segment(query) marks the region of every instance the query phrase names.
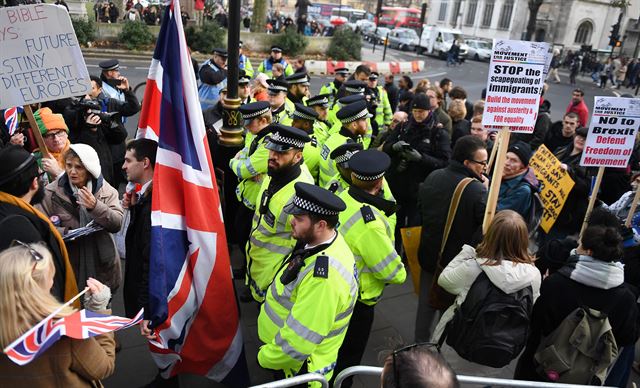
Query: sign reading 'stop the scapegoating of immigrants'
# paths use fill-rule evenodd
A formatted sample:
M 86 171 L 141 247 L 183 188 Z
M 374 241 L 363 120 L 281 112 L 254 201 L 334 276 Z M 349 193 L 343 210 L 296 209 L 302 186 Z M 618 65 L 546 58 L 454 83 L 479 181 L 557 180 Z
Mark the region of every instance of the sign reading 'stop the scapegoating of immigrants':
M 0 8 L 0 51 L 1 55 L 0 66 L 0 109 L 54 100 L 87 94 L 91 89 L 89 76 L 68 12 L 63 7 L 48 4 L 35 4 Z
M 499 128 L 508 127 L 513 132 L 533 132 L 538 112 L 540 98 L 544 83 L 544 72 L 550 50 L 549 43 L 494 39 L 493 49 L 488 78 L 486 98 L 482 124 L 490 128 Z
M 580 162 L 580 166 L 597 167 L 609 167 L 626 168 L 632 153 L 640 122 L 640 99 L 595 96 L 594 107 L 588 134 Z

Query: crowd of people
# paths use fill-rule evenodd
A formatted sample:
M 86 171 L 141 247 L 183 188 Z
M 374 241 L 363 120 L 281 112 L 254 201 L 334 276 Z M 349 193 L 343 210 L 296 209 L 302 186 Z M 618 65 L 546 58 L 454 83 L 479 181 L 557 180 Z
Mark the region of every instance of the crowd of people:
M 334 69 L 334 79 L 313 92 L 303 58 L 287 61 L 282 48 L 275 45 L 255 69 L 241 52 L 238 86 L 245 144 L 237 148 L 219 145 L 224 112 L 222 103 L 228 91 L 227 50 L 218 48 L 198 69 L 199 95 L 214 166 L 224 172 L 220 185 L 228 243 L 239 247 L 245 262 L 233 270 L 239 301 L 260 306 L 257 323 L 260 346 L 257 363 L 278 379 L 315 371 L 332 380 L 343 369 L 362 363 L 378 304 L 386 289 L 405 282 L 410 271 L 419 271 L 420 284 L 413 345 L 397 348 L 385 358 L 382 387 L 457 387 L 456 374 L 626 387 L 634 362 L 640 324 L 637 301 L 640 294 L 639 209 L 632 217 L 632 228 L 624 226 L 640 181 L 640 144 L 637 140 L 628 167 L 606 170 L 596 206 L 581 236 L 593 171 L 578 164 L 586 142 L 589 114 L 582 89 L 574 89 L 562 121 L 551 122 L 551 102 L 540 96 L 540 110 L 533 134 L 512 134 L 498 192 L 497 213 L 484 234 L 482 229 L 491 175 L 490 155 L 495 147 L 496 132 L 482 125 L 485 95 L 473 102 L 464 88 L 447 78 L 434 82 L 376 73 L 367 66 Z M 8 324 L 0 329 L 0 346 L 6 346 L 86 286 L 90 289 L 82 304 L 87 309 L 107 311 L 118 288 L 122 287 L 126 316 L 131 317 L 148 305 L 151 234 L 151 198 L 157 143 L 148 139 L 128 140 L 123 122 L 141 109 L 116 59 L 100 62 L 101 75 L 91 77 L 92 91 L 84 97 L 34 104 L 36 129 L 19 112 L 17 129 L 2 123 L 0 157 L 0 314 Z M 53 373 L 64 386 L 90 386 L 114 372 L 115 345 L 112 334 L 81 341 L 66 339 L 23 368 L 0 358 L 0 385 L 20 386 L 26 373 L 44 381 Z M 537 198 L 541 187 L 529 163 L 535 151 L 544 144 L 576 183 L 555 224 L 547 234 L 538 228 Z M 401 236 L 404 228 L 420 226 L 419 267 L 410 268 Z M 69 232 L 94 227 L 90 236 L 64 241 Z M 159 322 L 142 321 L 141 333 L 149 339 Z M 164 380 L 160 375 L 149 386 L 178 386 L 178 379 Z M 33 131 L 41 133 L 46 149 L 39 149 Z M 582 345 L 568 339 L 572 334 L 582 336 Z M 59 312 L 60 318 L 73 311 L 70 307 Z

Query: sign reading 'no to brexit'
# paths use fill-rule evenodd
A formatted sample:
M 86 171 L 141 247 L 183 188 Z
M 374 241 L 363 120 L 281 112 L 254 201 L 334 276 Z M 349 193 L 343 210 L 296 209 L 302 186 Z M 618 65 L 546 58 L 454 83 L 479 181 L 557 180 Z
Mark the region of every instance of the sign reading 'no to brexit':
M 494 39 L 493 49 L 488 78 L 486 98 L 482 124 L 488 128 L 501 128 L 508 127 L 513 132 L 520 132 L 529 133 L 533 132 L 538 113 L 540 98 L 544 84 L 545 65 L 550 54 L 550 47 L 548 43 Z

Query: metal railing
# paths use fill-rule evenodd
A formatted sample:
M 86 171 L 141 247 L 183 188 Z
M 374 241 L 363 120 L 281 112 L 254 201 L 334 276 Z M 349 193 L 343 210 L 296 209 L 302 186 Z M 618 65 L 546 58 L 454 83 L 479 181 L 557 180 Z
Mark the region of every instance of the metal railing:
M 593 388 L 593 386 L 543 382 L 539 382 L 520 380 L 515 380 L 495 378 L 491 378 L 457 375 L 458 381 L 461 383 L 488 386 L 494 385 L 501 386 L 525 388 Z M 346 369 L 339 373 L 335 379 L 334 388 L 340 388 L 345 378 L 356 375 L 366 375 L 381 376 L 383 368 L 379 367 L 361 366 L 354 366 Z M 615 388 L 613 387 L 602 387 L 605 388 Z M 290 385 L 283 386 L 285 387 Z
M 316 373 L 309 373 L 277 381 L 263 384 L 251 387 L 252 388 L 282 388 L 294 386 L 300 384 L 312 382 L 319 382 L 322 388 L 328 388 L 329 384 L 323 375 Z

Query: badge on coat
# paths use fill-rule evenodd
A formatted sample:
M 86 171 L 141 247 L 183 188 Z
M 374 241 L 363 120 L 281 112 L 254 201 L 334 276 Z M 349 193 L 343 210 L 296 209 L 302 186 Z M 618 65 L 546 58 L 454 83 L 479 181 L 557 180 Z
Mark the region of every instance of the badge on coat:
M 327 256 L 321 255 L 323 256 L 318 256 L 315 263 L 314 272 L 314 277 L 328 278 L 328 262 L 329 258 Z
M 369 206 L 363 206 L 361 209 L 361 214 L 363 218 L 365 223 L 368 223 L 375 220 L 376 219 L 374 214 L 372 210 Z

